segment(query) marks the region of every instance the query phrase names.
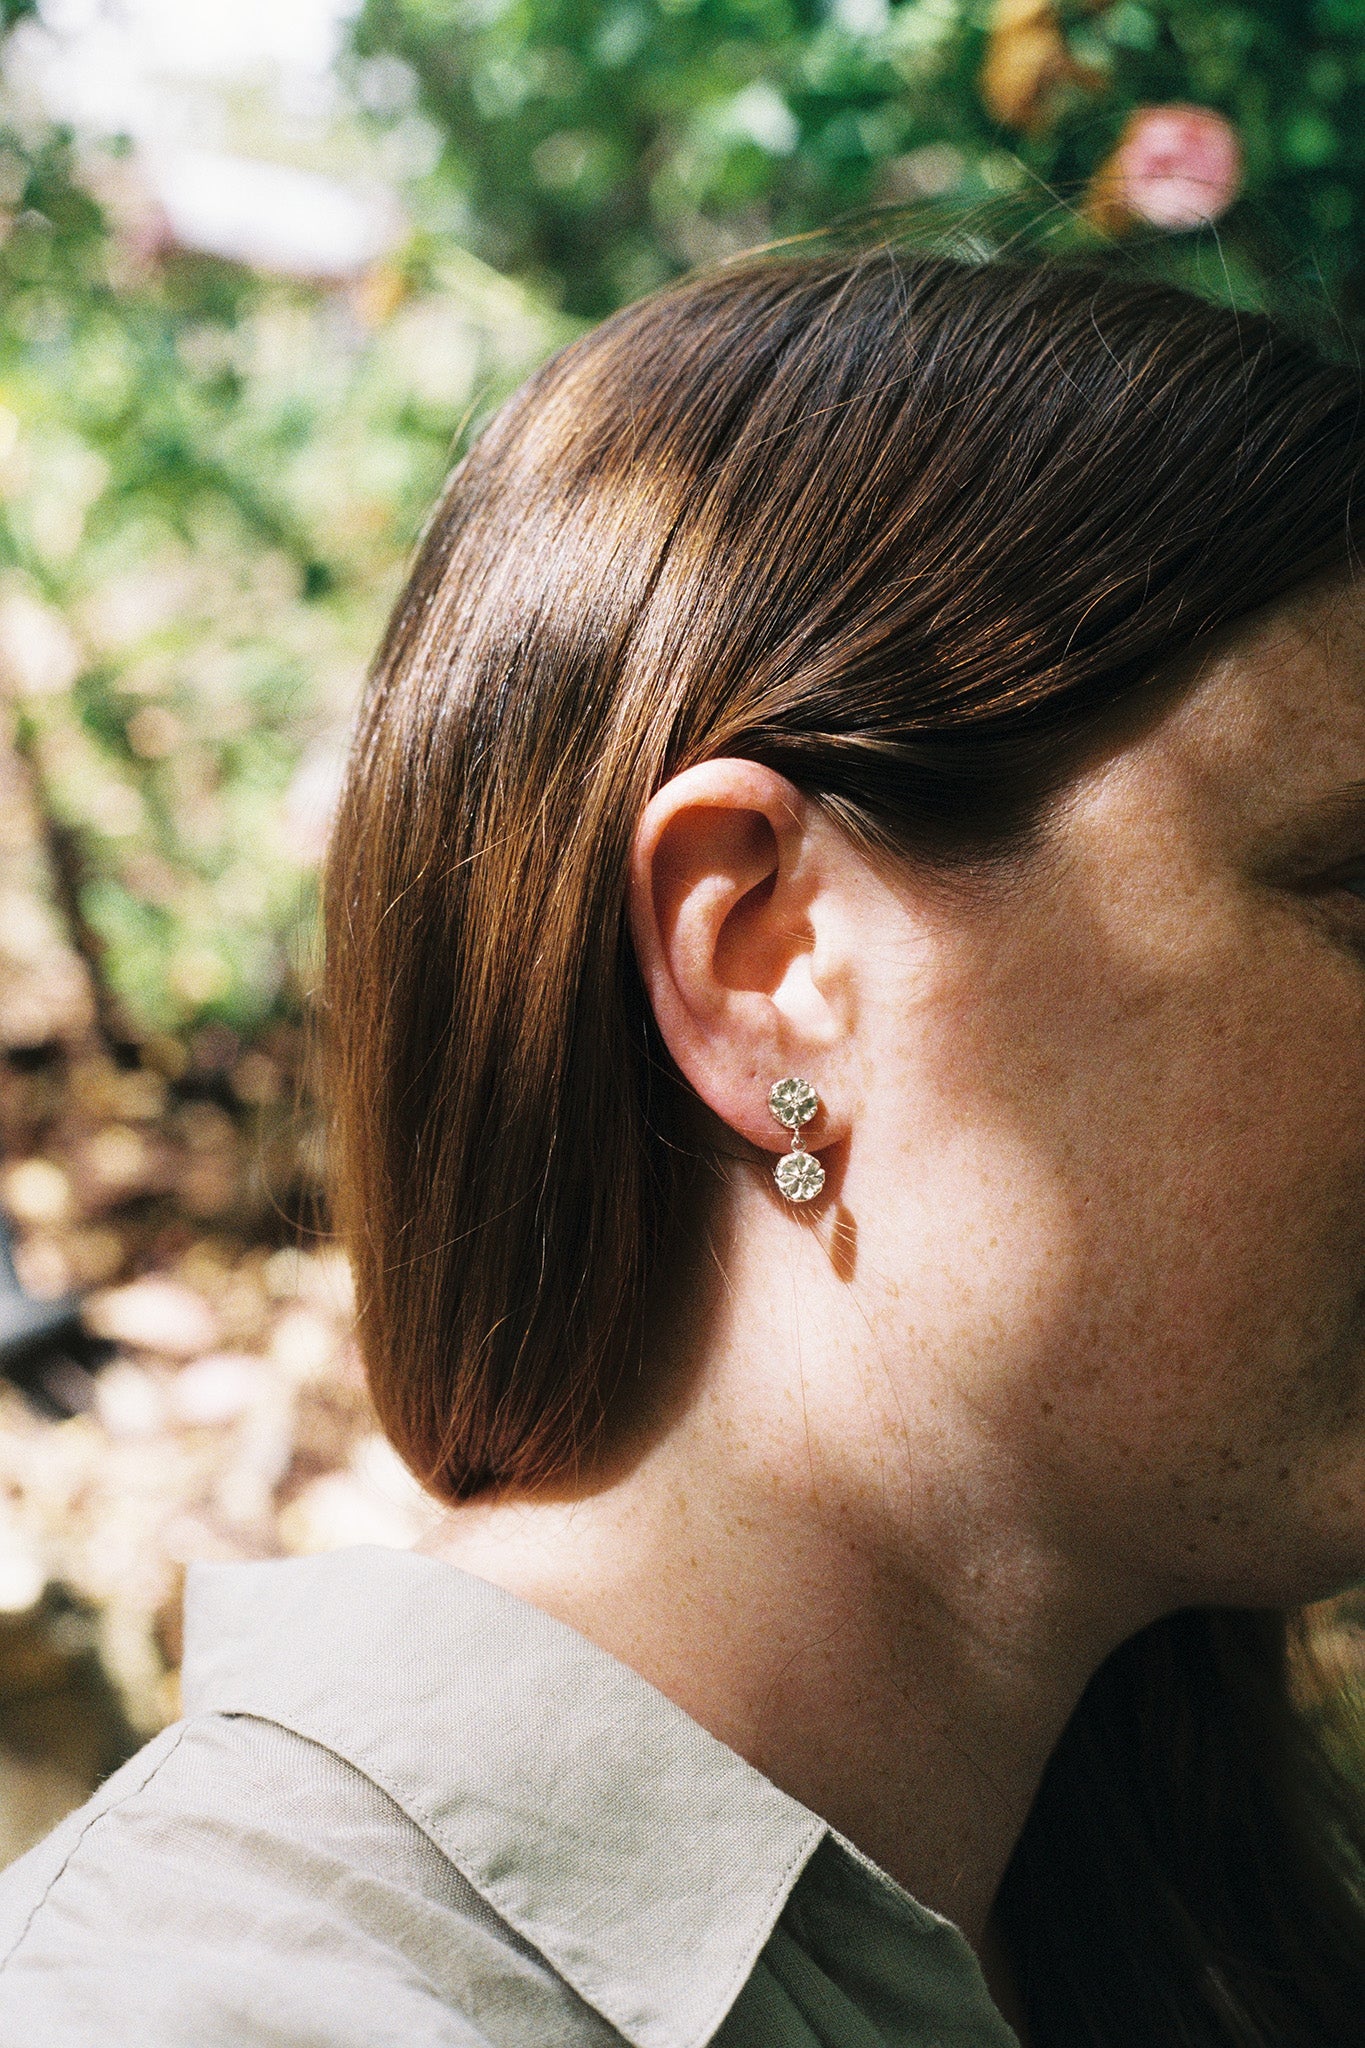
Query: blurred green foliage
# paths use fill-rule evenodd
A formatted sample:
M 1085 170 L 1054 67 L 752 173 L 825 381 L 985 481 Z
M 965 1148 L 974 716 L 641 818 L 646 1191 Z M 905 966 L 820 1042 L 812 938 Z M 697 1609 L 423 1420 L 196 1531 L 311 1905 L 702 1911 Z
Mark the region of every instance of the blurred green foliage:
M 248 1038 L 286 1006 L 333 769 L 365 663 L 456 432 L 572 328 L 698 262 L 880 205 L 907 204 L 987 243 L 1034 230 L 1070 243 L 1128 231 L 1091 201 L 1136 108 L 1187 101 L 1225 114 L 1241 139 L 1245 192 L 1212 232 L 1133 237 L 1142 259 L 1240 300 L 1317 306 L 1350 335 L 1365 308 L 1365 0 L 1134 0 L 1049 6 L 1046 0 L 363 0 L 344 70 L 377 122 L 420 129 L 432 148 L 407 197 L 414 225 L 408 247 L 345 289 L 271 280 L 166 246 L 127 202 L 135 160 L 77 143 L 10 96 L 0 101 L 0 691 L 108 985 L 134 1033 L 190 1034 L 207 1023 Z M 33 11 L 32 0 L 0 0 L 0 36 Z
M 410 543 L 448 462 L 458 424 L 541 356 L 558 332 L 538 307 L 457 251 L 375 271 L 346 292 L 258 278 L 241 268 L 146 244 L 145 225 L 120 220 L 119 183 L 130 167 L 117 153 L 78 161 L 70 136 L 26 117 L 0 123 L 0 694 L 86 926 L 84 934 L 128 1035 L 183 1034 L 210 1022 L 244 1039 L 297 998 L 291 984 L 307 935 L 311 881 L 346 723 Z
M 462 202 L 469 244 L 499 268 L 536 279 L 573 312 L 597 316 L 695 262 L 879 203 L 918 200 L 962 210 L 984 201 L 1014 227 L 1028 216 L 1058 225 L 1055 194 L 1071 202 L 1108 158 L 1134 108 L 1188 101 L 1224 112 L 1240 135 L 1246 164 L 1245 197 L 1220 226 L 1217 262 L 1195 246 L 1162 250 L 1165 268 L 1202 267 L 1216 290 L 1221 263 L 1239 296 L 1319 300 L 1351 322 L 1365 309 L 1365 0 L 1065 0 L 1054 9 L 1025 0 L 364 0 L 354 39 L 363 58 L 406 66 L 423 110 L 445 139 L 439 175 Z

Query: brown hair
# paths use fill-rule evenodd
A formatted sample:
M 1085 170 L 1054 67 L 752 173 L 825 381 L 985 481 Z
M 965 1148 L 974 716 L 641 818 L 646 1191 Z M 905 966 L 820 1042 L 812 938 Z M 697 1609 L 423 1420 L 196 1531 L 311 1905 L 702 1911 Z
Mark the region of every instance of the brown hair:
M 382 1422 L 423 1481 L 452 1499 L 560 1474 L 603 1430 L 639 1347 L 652 1282 L 687 1183 L 687 1125 L 632 962 L 624 913 L 628 847 L 644 802 L 669 774 L 708 755 L 746 755 L 784 773 L 868 841 L 947 866 L 1016 852 L 1101 722 L 1150 694 L 1154 678 L 1269 601 L 1352 561 L 1355 481 L 1365 449 L 1359 378 L 1266 323 L 1106 268 L 962 261 L 882 250 L 760 259 L 687 283 L 625 311 L 549 362 L 496 418 L 451 478 L 378 656 L 329 862 L 327 991 L 340 1213 L 357 1269 L 363 1347 Z M 1162 1634 L 1103 1674 L 1064 1741 L 1012 1869 L 1004 1903 L 1040 2043 L 1344 2041 L 1365 2007 L 1365 1930 L 1332 1849 L 1345 1823 L 1324 1793 L 1304 1857 L 1290 1856 L 1306 1781 L 1286 1716 L 1283 1623 L 1221 1616 L 1209 1636 Z M 1222 1678 L 1248 1630 L 1273 1795 L 1254 1803 L 1295 1889 L 1278 1904 L 1247 1902 L 1212 1930 L 1179 1858 L 1125 1793 L 1129 1831 L 1081 1828 L 1077 1800 L 1131 1781 L 1085 1742 L 1122 1722 L 1106 1683 L 1130 1706 L 1163 1656 L 1165 1708 L 1208 1732 L 1232 1707 Z M 1125 1873 L 1095 1935 L 1094 1856 Z M 1142 1796 L 1170 1818 L 1178 1787 L 1159 1757 Z M 1173 1958 L 1158 1997 L 1140 1987 L 1159 1941 Z M 1069 1908 L 1093 1927 L 1084 1943 L 1065 1934 Z

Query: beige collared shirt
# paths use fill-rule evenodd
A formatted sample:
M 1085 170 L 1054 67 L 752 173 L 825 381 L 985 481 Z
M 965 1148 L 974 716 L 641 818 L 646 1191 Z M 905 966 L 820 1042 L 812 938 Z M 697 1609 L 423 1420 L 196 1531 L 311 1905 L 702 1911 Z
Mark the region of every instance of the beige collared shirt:
M 0 2045 L 18 2048 L 608 2048 L 1010 2048 L 1017 2048 L 959 1931 L 919 1905 L 830 1830 L 631 1671 L 571 1629 L 493 1586 L 425 1556 L 364 1548 L 301 1561 L 196 1568 L 188 1595 L 184 1718 L 145 1748 L 49 1838 L 0 1877 Z

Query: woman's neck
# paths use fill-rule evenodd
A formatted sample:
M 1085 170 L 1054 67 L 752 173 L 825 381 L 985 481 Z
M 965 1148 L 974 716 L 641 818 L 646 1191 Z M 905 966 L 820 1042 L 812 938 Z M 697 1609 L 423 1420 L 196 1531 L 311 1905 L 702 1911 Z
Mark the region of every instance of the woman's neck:
M 681 1410 L 627 1469 L 575 1498 L 506 1498 L 452 1510 L 425 1548 L 551 1612 L 627 1664 L 793 1796 L 819 1813 L 925 1904 L 951 1918 L 981 1952 L 992 1903 L 1047 1760 L 1093 1668 L 1145 1615 L 1120 1616 L 1112 1592 L 1100 1601 L 1012 1495 L 1006 1460 L 933 1397 L 895 1419 L 856 1416 L 864 1360 L 804 1340 L 784 1380 L 770 1347 L 730 1320 L 694 1376 Z M 832 1420 L 826 1397 L 841 1389 Z

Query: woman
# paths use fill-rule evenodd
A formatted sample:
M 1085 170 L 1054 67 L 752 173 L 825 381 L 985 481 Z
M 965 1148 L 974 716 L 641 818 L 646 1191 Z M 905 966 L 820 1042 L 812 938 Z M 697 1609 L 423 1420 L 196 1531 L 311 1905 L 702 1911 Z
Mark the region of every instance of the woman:
M 501 413 L 450 481 L 379 657 L 329 864 L 328 1007 L 339 1185 L 373 1390 L 386 1430 L 447 1511 L 426 1558 L 372 1552 L 200 1573 L 191 1590 L 185 1718 L 4 1880 L 0 2011 L 12 2040 L 255 2043 L 1007 2044 L 1130 2047 L 1358 2042 L 1365 2004 L 1362 1832 L 1327 1730 L 1290 1699 L 1292 1614 L 1365 1572 L 1365 613 L 1352 579 L 1364 434 L 1360 379 L 1253 319 L 1100 270 L 837 253 L 742 263 L 637 305 L 555 358 Z

